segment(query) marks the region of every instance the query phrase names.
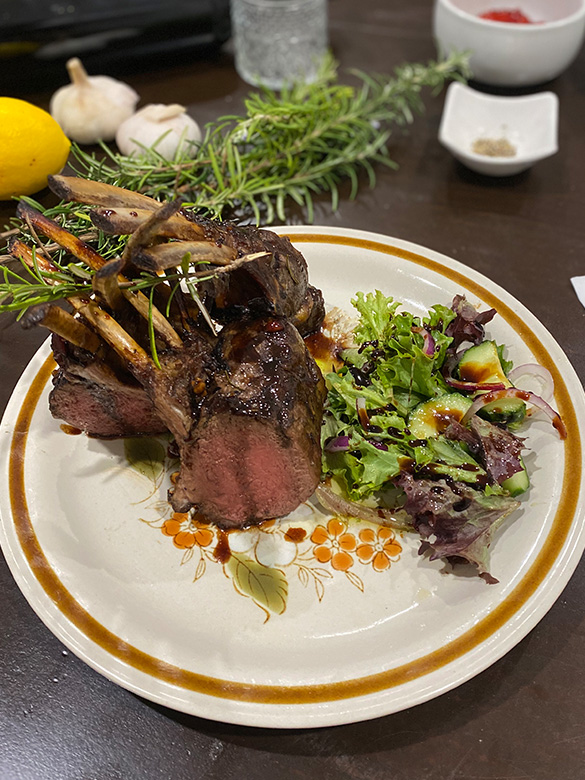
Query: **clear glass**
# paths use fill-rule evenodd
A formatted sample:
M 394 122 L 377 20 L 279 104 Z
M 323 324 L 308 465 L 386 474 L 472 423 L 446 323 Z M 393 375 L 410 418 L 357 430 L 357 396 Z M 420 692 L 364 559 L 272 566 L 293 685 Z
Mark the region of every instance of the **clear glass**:
M 232 27 L 234 40 L 236 69 L 243 80 L 255 86 L 263 85 L 278 90 L 288 83 L 302 79 L 309 83 L 315 80 L 319 62 L 327 49 L 327 0 L 231 0 Z

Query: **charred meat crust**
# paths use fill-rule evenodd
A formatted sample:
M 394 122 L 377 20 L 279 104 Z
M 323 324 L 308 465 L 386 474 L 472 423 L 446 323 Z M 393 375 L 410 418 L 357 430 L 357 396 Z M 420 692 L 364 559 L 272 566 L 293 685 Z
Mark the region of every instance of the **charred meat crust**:
M 294 325 L 303 337 L 305 337 L 319 330 L 323 323 L 325 316 L 325 307 L 322 292 L 318 289 L 309 284 L 303 303 L 291 319 L 292 324 Z
M 243 228 L 234 229 L 224 228 L 217 237 L 224 243 L 229 241 L 242 259 L 251 254 L 255 256 L 251 259 L 241 263 L 236 259 L 227 273 L 221 273 L 206 281 L 202 281 L 199 286 L 200 293 L 208 303 L 211 315 L 220 322 L 227 322 L 241 318 L 244 313 L 251 312 L 254 317 L 269 313 L 292 318 L 304 304 L 308 286 L 308 273 L 306 263 L 302 255 L 292 247 L 288 238 L 279 236 L 269 231 Z

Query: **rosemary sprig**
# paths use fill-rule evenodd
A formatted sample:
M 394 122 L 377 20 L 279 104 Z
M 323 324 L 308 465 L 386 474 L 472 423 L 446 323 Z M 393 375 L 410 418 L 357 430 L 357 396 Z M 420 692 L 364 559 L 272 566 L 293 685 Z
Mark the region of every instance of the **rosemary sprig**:
M 28 308 L 38 304 L 56 302 L 75 295 L 85 295 L 89 296 L 93 295 L 92 279 L 94 271 L 81 264 L 69 263 L 65 265 L 61 264 L 58 255 L 65 250 L 59 249 L 59 253 L 55 252 L 51 257 L 52 262 L 60 269 L 55 272 L 42 270 L 37 267 L 32 269 L 19 260 L 11 261 L 17 265 L 21 265 L 25 271 L 18 273 L 5 262 L 0 267 L 0 312 L 19 311 L 19 319 Z M 163 282 L 171 285 L 171 294 L 168 304 L 168 309 L 181 281 L 187 281 L 192 295 L 198 282 L 210 279 L 213 275 L 212 268 L 207 275 L 201 275 L 201 264 L 189 266 L 188 272 L 179 274 L 167 273 L 164 279 L 157 275 L 144 272 L 120 286 L 132 292 L 140 291 L 152 298 L 155 289 Z
M 456 54 L 443 61 L 401 66 L 392 77 L 353 72 L 358 86 L 342 85 L 337 80 L 337 66 L 333 58 L 325 58 L 315 84 L 296 84 L 278 94 L 267 89 L 249 95 L 243 115 L 228 115 L 206 126 L 203 141 L 169 162 L 156 151 L 156 144 L 139 157 L 124 157 L 104 145 L 100 155 L 86 153 L 74 145 L 78 175 L 138 191 L 162 200 L 181 196 L 187 206 L 214 217 L 229 216 L 261 222 L 286 221 L 286 205 L 291 200 L 306 210 L 307 220 L 313 220 L 314 196 L 329 192 L 333 209 L 338 207 L 340 183 L 345 179 L 351 183 L 350 198 L 356 197 L 362 173 L 373 187 L 376 179 L 375 164 L 395 167 L 386 146 L 393 127 L 408 124 L 423 109 L 422 92 L 426 88 L 436 92 L 450 79 L 464 79 L 468 74 L 467 55 Z M 16 219 L 12 222 L 28 245 L 50 257 L 57 270 L 48 272 L 21 264 L 24 270 L 19 273 L 9 266 L 10 258 L 0 258 L 0 311 L 24 311 L 32 305 L 91 292 L 93 271 L 81 262 L 73 262 L 65 250 L 36 235 L 26 224 Z M 27 196 L 24 200 L 89 243 L 107 260 L 122 254 L 127 237 L 107 235 L 94 228 L 89 215 L 91 206 L 63 202 L 47 210 Z M 182 269 L 180 274 L 165 276 L 166 282 L 182 280 L 197 303 L 197 268 Z M 143 273 L 132 280 L 132 288 L 150 295 L 162 277 Z
M 153 305 L 155 289 L 154 286 L 150 288 L 149 301 L 148 324 L 149 343 L 150 345 L 152 359 L 157 368 L 161 370 L 161 365 L 158 356 L 156 345 L 155 333 L 152 313 L 153 311 Z
M 217 218 L 229 211 L 237 216 L 253 215 L 256 222 L 286 221 L 285 204 L 288 198 L 307 210 L 307 220 L 312 221 L 314 195 L 329 191 L 333 208 L 337 208 L 339 183 L 345 178 L 351 181 L 351 198 L 357 194 L 359 172 L 365 170 L 371 187 L 375 182 L 374 163 L 394 167 L 387 148 L 392 126 L 409 124 L 423 108 L 422 89 L 440 90 L 447 80 L 465 78 L 468 74 L 467 55 L 456 54 L 443 61 L 401 66 L 392 77 L 353 72 L 359 83 L 356 88 L 338 83 L 336 62 L 331 58 L 325 58 L 316 82 L 309 85 L 299 83 L 278 94 L 267 89 L 251 94 L 245 102 L 246 114 L 224 116 L 207 126 L 203 141 L 169 162 L 152 147 L 138 157 L 127 157 L 116 153 L 104 145 L 102 155 L 88 154 L 74 146 L 78 173 L 83 176 L 139 191 L 160 199 L 182 196 L 191 207 Z

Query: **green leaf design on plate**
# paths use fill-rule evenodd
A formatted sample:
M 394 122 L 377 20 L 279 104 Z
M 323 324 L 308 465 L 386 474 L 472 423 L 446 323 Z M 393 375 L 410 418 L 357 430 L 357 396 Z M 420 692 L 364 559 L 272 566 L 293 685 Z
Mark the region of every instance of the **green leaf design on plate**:
M 243 595 L 250 597 L 256 604 L 267 611 L 280 615 L 285 611 L 288 597 L 288 584 L 285 574 L 279 569 L 267 567 L 244 555 L 232 553 L 230 559 L 225 566 L 225 570 L 232 578 L 236 590 Z
M 164 466 L 166 455 L 166 448 L 161 442 L 154 438 L 143 437 L 139 438 L 129 438 L 124 440 L 124 449 L 126 458 L 130 467 L 156 484 L 160 478 L 164 471 Z

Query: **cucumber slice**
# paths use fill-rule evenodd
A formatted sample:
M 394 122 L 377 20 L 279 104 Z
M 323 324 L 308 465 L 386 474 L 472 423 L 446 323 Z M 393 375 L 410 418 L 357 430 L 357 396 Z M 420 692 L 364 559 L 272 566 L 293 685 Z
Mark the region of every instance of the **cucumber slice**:
M 492 341 L 485 341 L 480 344 L 469 348 L 463 355 L 458 365 L 459 375 L 462 380 L 478 383 L 501 383 L 507 388 L 513 386 L 506 376 L 501 363 L 496 343 Z M 493 423 L 515 424 L 523 420 L 526 414 L 526 404 L 518 398 L 504 398 L 488 404 L 481 409 L 478 414 Z
M 458 364 L 459 375 L 462 380 L 477 383 L 501 383 L 508 387 L 513 386 L 507 378 L 501 364 L 496 343 L 492 341 L 487 340 L 465 351 Z
M 411 414 L 409 421 L 409 429 L 414 437 L 420 439 L 426 439 L 438 436 L 445 431 L 451 421 L 460 421 L 473 402 L 469 399 L 457 393 L 450 393 L 430 400 L 418 405 Z
M 517 398 L 503 398 L 487 404 L 479 410 L 478 414 L 493 423 L 502 423 L 508 425 L 516 424 L 522 421 L 526 415 L 526 406 L 524 402 Z
M 502 487 L 508 491 L 512 497 L 518 496 L 526 491 L 530 487 L 530 483 L 527 471 L 522 458 L 520 458 L 522 465 L 522 470 L 513 475 L 502 483 Z

